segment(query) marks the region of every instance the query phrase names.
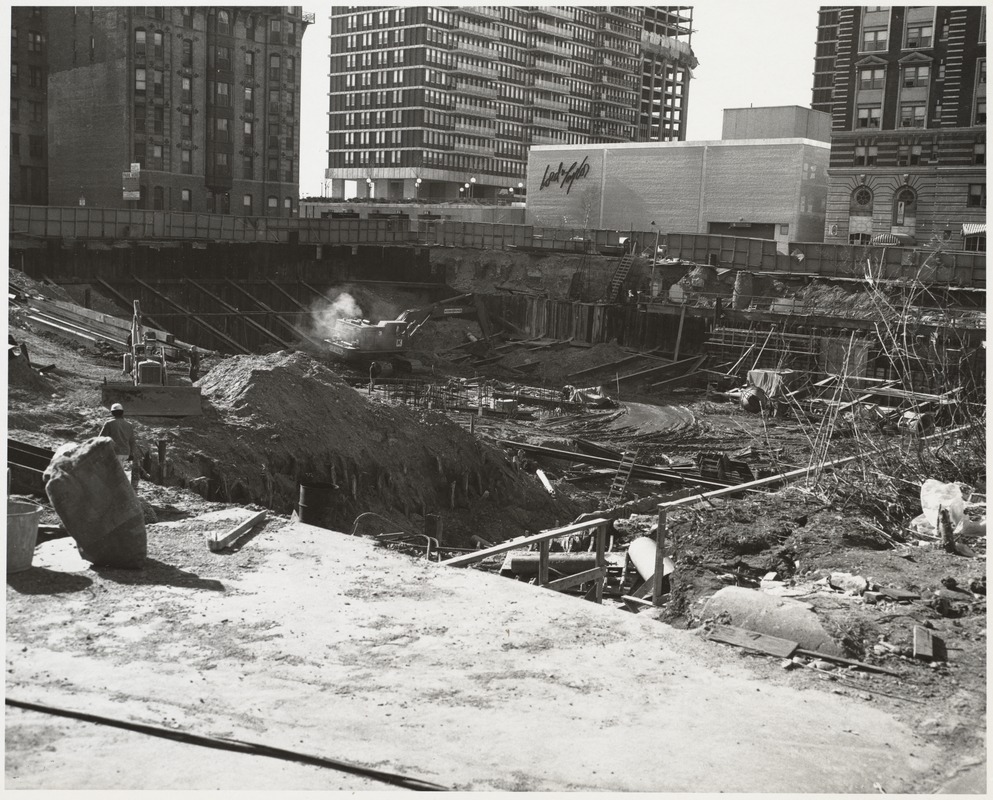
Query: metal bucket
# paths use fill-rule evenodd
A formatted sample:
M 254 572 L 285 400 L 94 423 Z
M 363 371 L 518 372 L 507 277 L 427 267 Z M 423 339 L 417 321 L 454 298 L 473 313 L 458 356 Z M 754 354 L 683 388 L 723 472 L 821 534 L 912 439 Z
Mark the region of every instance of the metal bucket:
M 36 545 L 41 508 L 33 503 L 13 500 L 7 500 L 7 574 L 25 571 L 31 567 L 34 551 Z
M 299 488 L 298 515 L 301 522 L 317 526 L 326 527 L 324 523 L 330 508 L 335 485 L 331 483 L 300 483 Z

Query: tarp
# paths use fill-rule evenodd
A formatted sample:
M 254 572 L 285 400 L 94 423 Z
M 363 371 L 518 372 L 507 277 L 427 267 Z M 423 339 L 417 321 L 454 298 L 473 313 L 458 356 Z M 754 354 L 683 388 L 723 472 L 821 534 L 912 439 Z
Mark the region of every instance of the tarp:
M 792 370 L 762 369 L 748 370 L 747 377 L 749 385 L 762 389 L 769 398 L 775 398 L 781 392 L 788 392 L 790 385 L 796 376 L 796 372 Z

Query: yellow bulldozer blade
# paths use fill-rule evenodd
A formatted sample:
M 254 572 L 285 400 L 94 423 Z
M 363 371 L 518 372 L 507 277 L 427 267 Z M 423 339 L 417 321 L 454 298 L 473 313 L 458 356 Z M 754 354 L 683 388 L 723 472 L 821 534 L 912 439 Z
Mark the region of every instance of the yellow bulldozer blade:
M 130 383 L 104 383 L 101 387 L 101 403 L 108 408 L 114 403 L 121 403 L 124 407 L 126 416 L 152 416 L 171 417 L 194 416 L 202 414 L 200 387 L 190 386 L 134 385 Z

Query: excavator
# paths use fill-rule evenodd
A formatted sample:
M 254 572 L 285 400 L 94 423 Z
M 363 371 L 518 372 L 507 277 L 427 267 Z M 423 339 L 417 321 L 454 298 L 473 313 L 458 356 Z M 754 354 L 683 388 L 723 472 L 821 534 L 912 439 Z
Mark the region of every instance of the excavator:
M 123 358 L 122 372 L 128 375 L 129 380 L 121 382 L 110 382 L 105 379 L 101 387 L 101 402 L 108 407 L 114 403 L 121 403 L 129 416 L 153 416 L 172 417 L 202 415 L 201 390 L 197 386 L 181 384 L 169 376 L 166 355 L 168 349 L 177 355 L 183 348 L 176 344 L 170 335 L 143 325 L 139 301 L 135 300 L 131 328 Z
M 331 337 L 324 340 L 330 351 L 337 358 L 350 364 L 367 365 L 375 362 L 380 365 L 388 365 L 395 374 L 405 374 L 411 371 L 410 362 L 403 358 L 412 337 L 428 320 L 454 317 L 459 318 L 477 318 L 484 338 L 490 338 L 491 331 L 485 306 L 470 293 L 456 296 L 419 308 L 405 310 L 395 319 L 376 322 L 357 318 L 338 319 Z

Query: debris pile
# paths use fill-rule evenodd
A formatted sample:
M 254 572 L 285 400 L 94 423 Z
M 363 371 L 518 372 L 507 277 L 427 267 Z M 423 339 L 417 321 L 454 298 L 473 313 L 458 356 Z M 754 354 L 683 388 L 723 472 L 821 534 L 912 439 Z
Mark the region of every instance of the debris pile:
M 199 381 L 207 408 L 204 417 L 188 420 L 191 431 L 168 430 L 179 444 L 171 450 L 173 475 L 210 498 L 242 503 L 255 502 L 288 513 L 296 507 L 300 483 L 319 483 L 334 486 L 328 526 L 347 531 L 358 514 L 373 511 L 390 521 L 399 530 L 419 530 L 424 515 L 444 511 L 450 544 L 467 543 L 473 534 L 503 538 L 524 528 L 534 529 L 573 517 L 582 510 L 570 498 L 550 497 L 534 476 L 512 470 L 501 451 L 484 443 L 440 412 L 386 405 L 348 386 L 328 365 L 305 354 L 280 352 L 259 356 L 238 356 L 223 360 Z

